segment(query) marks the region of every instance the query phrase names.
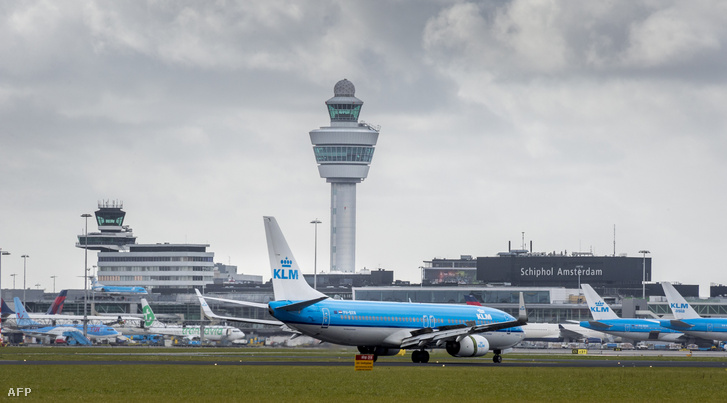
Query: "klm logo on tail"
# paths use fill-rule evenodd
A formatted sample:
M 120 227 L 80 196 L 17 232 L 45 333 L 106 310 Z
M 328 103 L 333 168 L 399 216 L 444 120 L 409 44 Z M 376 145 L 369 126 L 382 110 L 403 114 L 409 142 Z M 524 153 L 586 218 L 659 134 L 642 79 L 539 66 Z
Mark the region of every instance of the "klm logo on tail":
M 689 308 L 689 304 L 687 303 L 670 303 L 670 306 L 672 310 L 676 313 L 686 313 Z
M 590 310 L 597 313 L 602 312 L 609 312 L 609 307 L 604 305 L 606 304 L 605 303 L 601 301 L 599 301 L 594 304 L 595 305 L 594 307 L 590 307 Z
M 298 271 L 290 269 L 286 271 L 287 270 L 281 269 L 273 269 L 273 279 L 297 280 L 299 278 Z M 282 268 L 292 268 L 292 260 L 286 258 L 280 261 Z

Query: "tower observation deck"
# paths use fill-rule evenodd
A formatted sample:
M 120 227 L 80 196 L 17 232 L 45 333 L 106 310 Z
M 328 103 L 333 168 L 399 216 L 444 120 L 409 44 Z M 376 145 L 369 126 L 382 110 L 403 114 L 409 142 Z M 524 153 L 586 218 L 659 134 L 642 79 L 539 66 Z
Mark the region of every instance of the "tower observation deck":
M 136 244 L 136 238 L 133 234 L 132 229 L 128 226 L 123 224 L 126 212 L 122 211 L 123 203 L 119 201 L 99 201 L 98 206 L 99 210 L 95 211 L 95 216 L 99 231 L 86 234 L 78 235 L 78 241 L 75 247 L 106 252 L 120 251 L 127 245 Z
M 343 79 L 334 85 L 334 97 L 325 102 L 330 116 L 331 124 L 309 132 L 320 176 L 331 184 L 331 217 L 330 270 L 334 272 L 355 272 L 356 198 L 356 184 L 366 179 L 379 134 L 379 128 L 357 120 L 364 102 L 355 97 L 355 87 L 349 80 Z

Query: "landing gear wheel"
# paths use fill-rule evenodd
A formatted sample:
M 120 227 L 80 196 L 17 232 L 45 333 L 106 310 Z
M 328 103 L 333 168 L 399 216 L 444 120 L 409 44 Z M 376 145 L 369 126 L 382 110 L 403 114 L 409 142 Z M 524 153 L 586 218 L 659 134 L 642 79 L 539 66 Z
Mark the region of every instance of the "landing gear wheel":
M 412 362 L 417 363 L 421 362 L 420 354 L 420 350 L 416 350 L 412 352 L 412 357 L 411 355 Z
M 497 354 L 493 356 L 493 362 L 498 364 L 502 362 L 502 356 L 498 354 Z
M 428 363 L 430 356 L 429 358 L 429 354 L 427 351 L 421 350 L 420 353 L 420 362 L 423 363 Z

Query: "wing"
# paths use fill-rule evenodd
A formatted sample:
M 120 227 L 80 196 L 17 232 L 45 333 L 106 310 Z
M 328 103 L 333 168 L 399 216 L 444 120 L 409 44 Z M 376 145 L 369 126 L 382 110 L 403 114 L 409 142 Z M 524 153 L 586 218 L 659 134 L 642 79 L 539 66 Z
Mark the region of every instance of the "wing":
M 195 290 L 199 299 L 200 298 L 230 303 L 266 309 L 268 308 L 268 305 L 263 303 L 259 303 L 247 301 L 234 300 L 214 297 L 204 296 L 196 289 Z
M 528 319 L 524 301 L 523 292 L 520 293 L 519 314 L 518 318 L 514 320 L 480 325 L 476 325 L 474 321 L 468 322 L 463 325 L 444 326 L 435 329 L 431 328 L 424 328 L 411 332 L 411 336 L 404 338 L 401 342 L 401 348 L 407 349 L 412 348 L 422 348 L 428 346 L 433 346 L 440 347 L 448 341 L 458 341 L 468 335 L 488 332 L 520 326 L 527 324 Z
M 233 303 L 237 303 L 243 305 L 253 306 L 267 308 L 267 304 L 252 303 L 248 303 L 245 301 L 240 301 L 208 297 L 203 297 L 199 291 L 195 289 L 201 306 L 206 316 L 212 319 L 216 319 L 230 321 L 261 324 L 274 325 L 283 325 L 283 322 L 275 320 L 270 320 L 234 317 L 222 316 L 215 314 L 211 309 L 206 302 L 206 299 L 210 299 Z M 254 305 L 247 305 L 249 304 L 256 304 Z
M 416 348 L 421 348 L 429 346 L 434 346 L 439 347 L 448 341 L 457 341 L 468 335 L 493 331 L 519 326 L 526 325 L 528 320 L 517 319 L 513 321 L 500 322 L 483 325 L 474 325 L 474 323 L 470 323 L 463 325 L 444 326 L 436 329 L 429 328 L 425 328 L 414 331 L 411 336 L 402 340 L 401 344 L 401 348 L 405 349 Z

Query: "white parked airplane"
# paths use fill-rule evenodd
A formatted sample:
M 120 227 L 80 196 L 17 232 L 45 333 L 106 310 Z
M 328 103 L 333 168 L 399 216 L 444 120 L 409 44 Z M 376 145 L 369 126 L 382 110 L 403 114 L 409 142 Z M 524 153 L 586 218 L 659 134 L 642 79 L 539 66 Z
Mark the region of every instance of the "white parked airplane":
M 240 329 L 232 326 L 223 326 L 217 325 L 201 326 L 197 325 L 191 326 L 169 326 L 157 321 L 154 313 L 145 298 L 140 299 L 144 316 L 141 328 L 134 328 L 128 327 L 119 329 L 123 332 L 130 334 L 158 334 L 171 336 L 183 337 L 189 339 L 200 337 L 206 340 L 224 343 L 244 339 L 245 335 Z

